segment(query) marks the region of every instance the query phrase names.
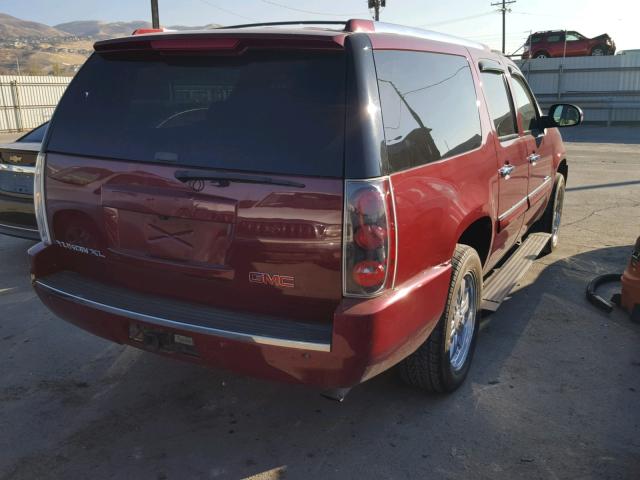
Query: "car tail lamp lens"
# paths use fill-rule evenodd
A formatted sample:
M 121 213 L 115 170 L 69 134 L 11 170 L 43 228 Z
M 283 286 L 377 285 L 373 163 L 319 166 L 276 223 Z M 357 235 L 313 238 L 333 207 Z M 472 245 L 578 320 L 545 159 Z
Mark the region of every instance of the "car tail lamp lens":
M 395 264 L 395 219 L 391 187 L 388 179 L 378 179 L 374 180 L 347 180 L 345 190 L 345 224 L 344 228 L 343 283 L 345 296 L 367 297 L 376 295 L 391 286 Z
M 43 243 L 47 245 L 51 245 L 51 238 L 47 219 L 45 197 L 45 185 L 44 185 L 46 173 L 46 157 L 44 153 L 39 153 L 37 157 L 34 176 L 34 202 L 35 214 L 40 236 Z

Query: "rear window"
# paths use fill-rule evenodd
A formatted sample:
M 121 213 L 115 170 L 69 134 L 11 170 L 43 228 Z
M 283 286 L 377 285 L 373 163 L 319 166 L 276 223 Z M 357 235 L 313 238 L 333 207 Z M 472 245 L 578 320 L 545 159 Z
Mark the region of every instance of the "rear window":
M 343 154 L 345 110 L 345 56 L 339 52 L 326 53 L 250 51 L 240 56 L 162 56 L 150 53 L 142 57 L 93 54 L 69 87 L 56 111 L 47 150 L 63 153 L 144 162 L 157 162 L 177 165 L 287 174 L 339 177 L 343 175 Z
M 41 125 L 25 135 L 20 138 L 17 142 L 24 143 L 42 143 L 48 124 L 48 122 Z

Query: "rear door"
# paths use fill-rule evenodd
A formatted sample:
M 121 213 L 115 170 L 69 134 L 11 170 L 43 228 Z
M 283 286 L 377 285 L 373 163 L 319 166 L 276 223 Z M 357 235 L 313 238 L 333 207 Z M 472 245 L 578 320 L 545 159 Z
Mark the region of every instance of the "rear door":
M 231 55 L 153 52 L 94 54 L 69 87 L 52 122 L 47 151 L 47 209 L 55 240 L 67 252 L 66 268 L 139 291 L 227 308 L 313 321 L 328 321 L 341 297 L 341 267 L 344 149 L 345 58 L 341 51 L 247 50 Z M 87 245 L 96 254 L 82 255 L 68 245 Z

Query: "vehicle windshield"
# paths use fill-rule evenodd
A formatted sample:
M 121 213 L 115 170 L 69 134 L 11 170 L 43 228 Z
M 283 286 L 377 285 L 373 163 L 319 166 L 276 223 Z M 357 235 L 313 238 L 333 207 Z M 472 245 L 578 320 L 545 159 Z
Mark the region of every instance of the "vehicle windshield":
M 178 165 L 274 173 L 341 177 L 343 173 L 343 154 L 345 110 L 345 59 L 342 53 L 250 51 L 240 56 L 193 56 L 148 54 L 144 56 L 130 54 L 94 54 L 69 86 L 56 112 L 47 151 L 141 162 L 158 162 Z

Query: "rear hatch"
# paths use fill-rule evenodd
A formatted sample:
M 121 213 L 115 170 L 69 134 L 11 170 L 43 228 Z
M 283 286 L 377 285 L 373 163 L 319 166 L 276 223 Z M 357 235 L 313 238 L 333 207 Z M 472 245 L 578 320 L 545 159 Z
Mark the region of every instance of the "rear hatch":
M 315 322 L 328 322 L 341 296 L 341 263 L 345 111 L 345 58 L 341 49 L 241 49 L 217 54 L 192 52 L 182 47 L 180 53 L 160 49 L 111 51 L 94 54 L 69 86 L 55 114 L 47 143 L 47 211 L 54 241 L 65 250 L 60 268 L 142 292 L 231 309 Z

